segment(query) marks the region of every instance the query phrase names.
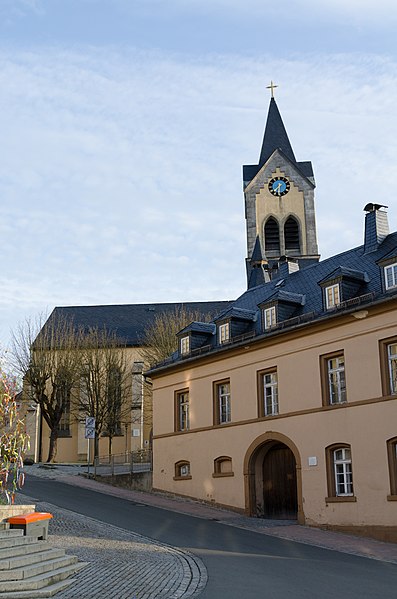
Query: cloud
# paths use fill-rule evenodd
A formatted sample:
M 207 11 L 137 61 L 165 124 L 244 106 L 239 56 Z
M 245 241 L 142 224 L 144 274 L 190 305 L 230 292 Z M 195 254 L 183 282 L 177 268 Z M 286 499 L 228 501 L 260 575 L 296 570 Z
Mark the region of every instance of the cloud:
M 291 19 L 300 21 L 303 17 L 310 20 L 314 17 L 323 19 L 348 17 L 355 22 L 370 22 L 374 18 L 387 20 L 382 24 L 388 27 L 390 18 L 393 22 L 396 17 L 395 4 L 393 0 L 380 0 L 376 3 L 371 0 L 326 0 L 285 0 L 282 5 L 283 21 Z M 167 11 L 172 10 L 176 13 L 185 13 L 207 14 L 222 13 L 225 19 L 244 18 L 248 15 L 250 19 L 266 17 L 270 19 L 274 13 L 280 14 L 280 6 L 261 0 L 247 0 L 243 3 L 239 0 L 188 0 L 168 0 L 167 5 Z M 160 0 L 136 0 L 131 3 L 126 0 L 119 0 L 118 5 L 120 9 L 128 11 L 128 6 L 134 10 L 144 11 L 148 13 L 164 10 L 164 3 Z M 282 28 L 283 22 L 275 25 Z
M 284 59 L 267 56 L 253 59 L 221 55 L 208 55 L 197 58 L 151 51 L 79 47 L 71 51 L 52 46 L 42 49 L 19 51 L 3 49 L 0 64 L 0 124 L 4 154 L 0 166 L 0 230 L 2 234 L 3 319 L 0 323 L 0 336 L 19 313 L 55 305 L 225 299 L 236 297 L 244 290 L 246 245 L 241 166 L 258 160 L 268 103 L 267 81 L 277 78 L 277 101 L 298 160 L 312 160 L 317 182 L 317 215 L 320 250 L 324 257 L 362 243 L 363 205 L 373 200 L 390 205 L 391 229 L 396 229 L 397 205 L 388 191 L 379 192 L 379 178 L 390 183 L 397 175 L 396 63 L 389 57 L 360 54 L 334 56 L 302 55 Z

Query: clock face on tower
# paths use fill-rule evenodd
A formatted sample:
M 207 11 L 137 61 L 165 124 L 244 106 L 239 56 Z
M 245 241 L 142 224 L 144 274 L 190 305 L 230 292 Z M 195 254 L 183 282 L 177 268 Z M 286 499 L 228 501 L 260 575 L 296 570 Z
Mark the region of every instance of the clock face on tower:
M 272 195 L 280 197 L 285 195 L 289 192 L 290 188 L 290 184 L 289 180 L 285 177 L 281 176 L 278 176 L 271 179 L 268 184 L 268 189 Z

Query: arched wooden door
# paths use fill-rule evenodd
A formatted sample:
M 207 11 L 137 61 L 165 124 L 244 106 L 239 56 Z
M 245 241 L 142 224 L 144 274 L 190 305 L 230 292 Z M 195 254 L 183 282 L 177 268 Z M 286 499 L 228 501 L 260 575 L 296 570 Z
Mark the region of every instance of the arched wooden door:
M 290 519 L 296 519 L 298 510 L 297 491 L 296 463 L 295 458 L 291 450 L 284 444 L 278 443 L 270 447 L 263 459 L 263 518 Z

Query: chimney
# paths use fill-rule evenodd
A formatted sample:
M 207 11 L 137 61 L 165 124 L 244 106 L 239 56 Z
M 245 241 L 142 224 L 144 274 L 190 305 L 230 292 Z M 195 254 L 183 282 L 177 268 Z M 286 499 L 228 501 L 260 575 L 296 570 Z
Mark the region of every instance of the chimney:
M 365 218 L 364 251 L 364 253 L 369 253 L 377 250 L 379 246 L 389 233 L 389 229 L 387 212 L 380 209 L 387 208 L 387 206 L 370 203 L 363 208 L 366 213 Z
M 286 256 L 281 256 L 278 263 L 278 267 L 277 278 L 284 278 L 290 275 L 290 274 L 299 270 L 299 266 L 298 262 Z

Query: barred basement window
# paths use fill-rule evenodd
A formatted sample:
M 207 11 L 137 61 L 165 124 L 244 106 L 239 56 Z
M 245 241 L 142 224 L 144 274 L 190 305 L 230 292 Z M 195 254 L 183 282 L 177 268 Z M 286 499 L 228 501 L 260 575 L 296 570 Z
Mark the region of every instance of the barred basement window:
M 390 483 L 390 496 L 388 496 L 388 500 L 397 500 L 397 437 L 387 440 L 387 446 L 388 460 Z
M 175 464 L 175 473 L 174 480 L 187 480 L 191 479 L 190 462 L 183 460 L 184 461 L 180 461 Z
M 234 473 L 232 469 L 232 459 L 228 456 L 220 456 L 214 460 L 214 470 L 213 475 L 212 473 L 213 478 L 227 477 L 234 476 Z

